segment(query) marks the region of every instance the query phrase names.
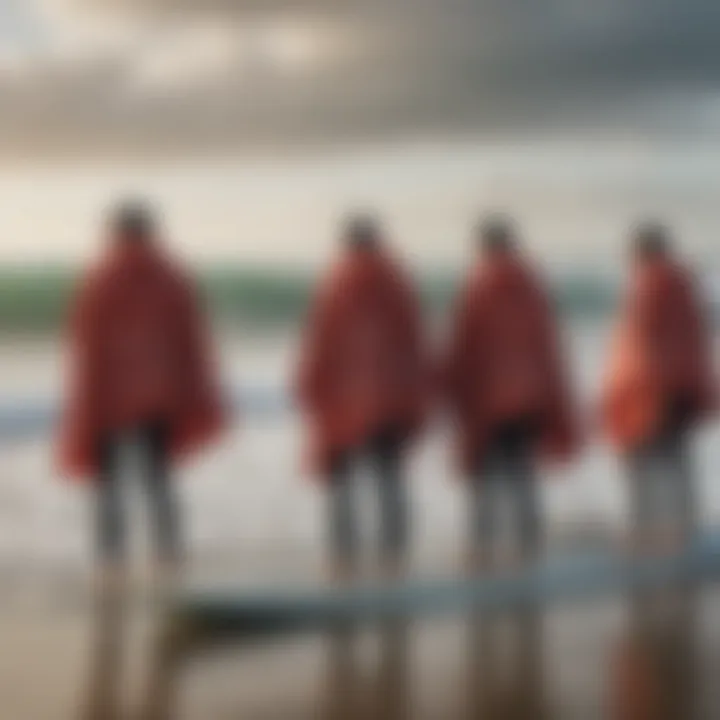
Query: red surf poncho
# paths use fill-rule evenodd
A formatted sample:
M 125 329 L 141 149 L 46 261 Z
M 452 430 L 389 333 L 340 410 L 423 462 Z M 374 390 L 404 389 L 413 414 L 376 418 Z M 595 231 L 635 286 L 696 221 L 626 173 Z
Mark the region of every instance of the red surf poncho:
M 225 425 L 226 415 L 210 350 L 207 330 L 192 285 L 182 272 L 151 243 L 116 245 L 82 283 L 72 309 L 69 333 L 69 388 L 59 433 L 59 466 L 64 475 L 87 476 L 97 472 L 97 449 L 102 438 L 150 421 L 167 422 L 170 451 L 173 457 L 184 456 L 199 449 L 218 435 Z
M 382 250 L 356 249 L 340 260 L 322 286 L 311 312 L 302 350 L 298 382 L 299 401 L 309 420 L 311 438 L 310 463 L 312 471 L 326 473 L 335 454 L 355 447 L 367 440 L 373 433 L 390 428 L 404 440 L 410 439 L 422 425 L 427 392 L 424 372 L 419 307 L 410 285 L 397 266 Z
M 562 361 L 557 331 L 550 303 L 541 284 L 521 258 L 509 251 L 485 257 L 472 272 L 459 299 L 443 379 L 447 398 L 457 427 L 460 461 L 463 472 L 471 474 L 485 451 L 489 434 L 503 423 L 528 417 L 538 419 L 540 432 L 539 450 L 552 457 L 567 457 L 575 450 L 577 435 L 570 399 L 569 380 Z
M 641 263 L 636 267 L 616 331 L 609 362 L 602 403 L 602 420 L 606 435 L 621 449 L 630 449 L 655 436 L 662 428 L 670 404 L 680 397 L 686 404 L 687 422 L 696 423 L 715 409 L 717 396 L 712 363 L 710 335 L 692 277 L 685 269 L 669 259 L 656 259 Z

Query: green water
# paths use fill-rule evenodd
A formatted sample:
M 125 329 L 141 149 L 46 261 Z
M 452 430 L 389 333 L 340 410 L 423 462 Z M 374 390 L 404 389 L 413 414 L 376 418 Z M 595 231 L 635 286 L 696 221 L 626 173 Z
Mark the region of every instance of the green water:
M 305 314 L 315 279 L 311 274 L 304 272 L 262 270 L 238 267 L 207 268 L 199 273 L 200 283 L 211 313 L 217 321 L 227 326 L 260 327 L 289 325 L 299 320 Z M 7 268 L 0 268 L 0 332 L 26 331 L 31 332 L 51 332 L 62 326 L 77 277 L 77 272 L 69 268 Z M 585 276 L 573 276 L 556 282 L 553 287 L 558 306 L 569 315 L 588 318 L 604 316 L 613 305 L 615 291 L 602 279 Z M 430 311 L 446 312 L 458 288 L 458 276 L 451 273 L 427 273 L 418 280 L 424 306 Z

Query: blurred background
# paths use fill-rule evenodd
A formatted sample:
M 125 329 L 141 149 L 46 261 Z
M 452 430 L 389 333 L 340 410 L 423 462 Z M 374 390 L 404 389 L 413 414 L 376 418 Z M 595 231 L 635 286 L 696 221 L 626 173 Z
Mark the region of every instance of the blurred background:
M 0 0 L 0 402 L 5 408 L 57 401 L 62 383 L 62 329 L 74 280 L 101 248 L 103 214 L 119 197 L 145 196 L 161 211 L 167 241 L 194 268 L 204 287 L 228 381 L 269 399 L 282 398 L 295 366 L 298 333 L 314 280 L 336 249 L 338 222 L 349 208 L 370 208 L 381 217 L 394 247 L 415 272 L 431 324 L 440 327 L 471 257 L 471 230 L 481 212 L 500 209 L 516 217 L 525 243 L 550 278 L 591 426 L 617 293 L 625 274 L 627 231 L 638 218 L 657 217 L 668 224 L 701 275 L 714 313 L 720 313 L 720 203 L 720 51 L 717 41 L 720 6 L 710 0 L 659 3 L 652 0 L 417 0 L 20 0 Z M 39 679 L 72 719 L 87 662 L 84 622 L 56 608 L 89 574 L 91 510 L 87 489 L 58 482 L 47 435 L 24 443 L 3 441 L 0 469 L 0 601 L 4 606 L 0 691 L 16 719 L 58 717 L 57 705 L 28 691 Z M 271 402 L 271 411 L 249 415 L 223 445 L 189 469 L 181 490 L 189 537 L 191 575 L 230 578 L 246 585 L 281 578 L 307 582 L 323 561 L 322 495 L 301 478 L 299 420 Z M 637 639 L 624 602 L 618 598 L 584 613 L 557 613 L 540 651 L 555 678 L 538 683 L 555 694 L 549 709 L 484 710 L 484 717 L 712 717 L 712 707 L 697 688 L 687 693 L 700 707 L 671 714 L 618 714 L 605 702 L 613 643 Z M 170 717 L 316 717 L 317 647 L 310 643 L 208 669 L 207 688 L 185 689 L 190 699 Z M 562 545 L 605 539 L 623 530 L 627 487 L 609 448 L 593 444 L 580 461 L 542 487 L 551 543 Z M 463 488 L 454 481 L 442 428 L 437 428 L 413 457 L 414 562 L 424 573 L 455 566 L 464 532 Z M 412 709 L 391 706 L 386 717 L 465 717 L 448 705 L 447 694 L 464 670 L 437 660 L 455 655 L 458 625 L 409 634 L 438 689 L 411 682 Z M 720 520 L 720 489 L 714 478 L 720 459 L 720 433 L 712 429 L 698 445 L 701 509 L 706 524 Z M 703 605 L 705 673 L 717 667 L 718 600 L 704 588 Z M 294 700 L 282 700 L 275 685 L 250 680 L 272 671 Z M 694 666 L 688 673 L 698 684 L 705 675 Z M 330 666 L 343 669 L 342 649 Z M 590 649 L 576 666 L 579 645 Z M 381 717 L 366 708 L 357 717 Z

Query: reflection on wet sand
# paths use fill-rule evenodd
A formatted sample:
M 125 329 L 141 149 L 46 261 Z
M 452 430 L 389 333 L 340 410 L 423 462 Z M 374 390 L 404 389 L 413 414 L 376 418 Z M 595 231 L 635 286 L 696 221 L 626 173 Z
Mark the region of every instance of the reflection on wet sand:
M 125 657 L 129 640 L 129 599 L 126 589 L 101 592 L 96 601 L 88 683 L 80 716 L 83 720 L 119 720 L 125 717 L 129 703 L 125 691 L 126 686 Z M 174 703 L 176 678 L 179 666 L 183 658 L 177 643 L 177 636 L 167 622 L 161 609 L 159 617 L 154 619 L 150 640 L 144 690 L 135 712 L 128 716 L 140 720 L 172 720 L 176 717 Z
M 143 703 L 139 713 L 138 720 L 172 720 L 176 717 L 175 698 L 176 683 L 178 672 L 183 660 L 182 651 L 178 644 L 178 637 L 170 626 L 163 622 L 156 631 L 156 636 L 152 644 L 152 656 L 148 672 L 147 687 L 143 696 Z
M 379 654 L 369 673 L 365 672 L 359 654 L 360 635 L 350 628 L 340 627 L 329 635 L 326 660 L 326 674 L 319 716 L 323 720 L 363 720 L 370 718 L 377 720 L 410 720 L 408 660 L 408 624 L 401 620 L 391 620 L 381 625 L 378 630 Z
M 533 607 L 519 610 L 487 612 L 478 612 L 469 619 L 467 667 L 467 703 L 465 717 L 469 720 L 496 718 L 511 720 L 541 720 L 552 716 L 548 711 L 543 659 L 543 614 L 541 608 Z
M 515 611 L 473 614 L 467 624 L 467 656 L 464 664 L 463 687 L 456 703 L 443 709 L 443 718 L 469 720 L 481 719 L 538 720 L 553 717 L 548 708 L 543 659 L 543 612 L 538 608 Z M 366 674 L 358 657 L 358 638 L 352 630 L 340 627 L 329 638 L 323 705 L 319 716 L 324 720 L 407 720 L 426 716 L 417 701 L 410 682 L 409 628 L 406 622 L 387 623 L 380 630 L 380 657 Z
M 602 649 L 602 639 L 590 622 L 582 626 L 575 638 L 582 643 L 578 657 L 552 633 L 549 608 L 540 606 L 475 612 L 448 629 L 461 632 L 463 647 L 444 648 L 433 645 L 430 658 L 414 640 L 423 627 L 397 618 L 382 622 L 370 632 L 353 626 L 338 626 L 328 634 L 319 694 L 279 695 L 263 702 L 268 714 L 260 714 L 251 689 L 231 677 L 229 686 L 211 685 L 210 697 L 235 703 L 238 718 L 285 718 L 291 708 L 294 717 L 318 720 L 547 720 L 584 717 L 614 720 L 703 720 L 715 717 L 702 694 L 703 686 L 699 657 L 701 641 L 706 652 L 714 647 L 704 619 L 700 634 L 699 591 L 692 585 L 629 595 L 625 607 L 626 626 L 616 625 L 608 639 L 609 656 Z M 181 644 L 162 619 L 155 621 L 149 659 L 137 702 L 128 702 L 124 669 L 131 615 L 123 594 L 104 596 L 97 605 L 89 679 L 80 716 L 83 720 L 167 720 L 204 718 L 201 701 L 196 714 L 183 715 L 175 705 L 180 671 L 189 661 L 191 670 L 209 648 L 201 636 Z M 431 658 L 433 673 L 443 677 L 433 688 L 412 682 L 414 663 Z M 307 687 L 314 675 L 293 671 L 293 661 L 279 653 L 278 668 L 286 667 L 288 686 Z M 574 696 L 576 671 L 592 683 Z M 238 652 L 248 651 L 242 662 L 255 663 L 254 651 L 247 645 Z M 377 639 L 377 654 L 366 654 L 368 639 Z M 704 589 L 701 597 L 713 599 L 712 607 L 717 609 L 717 598 Z M 242 687 L 242 697 L 232 697 Z
M 611 672 L 613 683 L 611 702 L 613 720 L 701 720 L 699 673 L 697 638 L 697 589 L 689 585 L 661 592 L 637 594 L 630 601 L 630 621 L 628 631 L 619 644 Z
M 124 641 L 124 621 L 125 601 L 124 594 L 119 592 L 103 592 L 97 599 L 94 620 L 93 646 L 89 668 L 90 673 L 86 703 L 80 715 L 86 720 L 115 720 L 121 718 L 123 701 L 121 682 L 122 674 Z

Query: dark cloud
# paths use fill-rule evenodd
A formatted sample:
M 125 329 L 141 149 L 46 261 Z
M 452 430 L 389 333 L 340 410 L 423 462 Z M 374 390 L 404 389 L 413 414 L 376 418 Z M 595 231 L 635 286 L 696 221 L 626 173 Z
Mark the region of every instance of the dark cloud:
M 532 132 L 549 128 L 583 129 L 622 127 L 650 130 L 664 127 L 671 117 L 674 130 L 682 132 L 682 117 L 701 111 L 694 103 L 713 98 L 720 87 L 720 45 L 717 41 L 720 6 L 715 0 L 439 0 L 435 2 L 309 0 L 75 0 L 89 13 L 110 7 L 142 14 L 148 22 L 193 25 L 212 18 L 241 29 L 261 19 L 322 26 L 324 34 L 337 36 L 335 51 L 306 71 L 284 72 L 269 65 L 248 69 L 231 62 L 201 81 L 167 92 L 127 93 L 127 77 L 136 58 L 134 50 L 59 72 L 49 67 L 22 80 L 8 80 L 0 90 L 0 151 L 167 151 L 356 140 L 430 133 L 445 136 L 456 133 Z

